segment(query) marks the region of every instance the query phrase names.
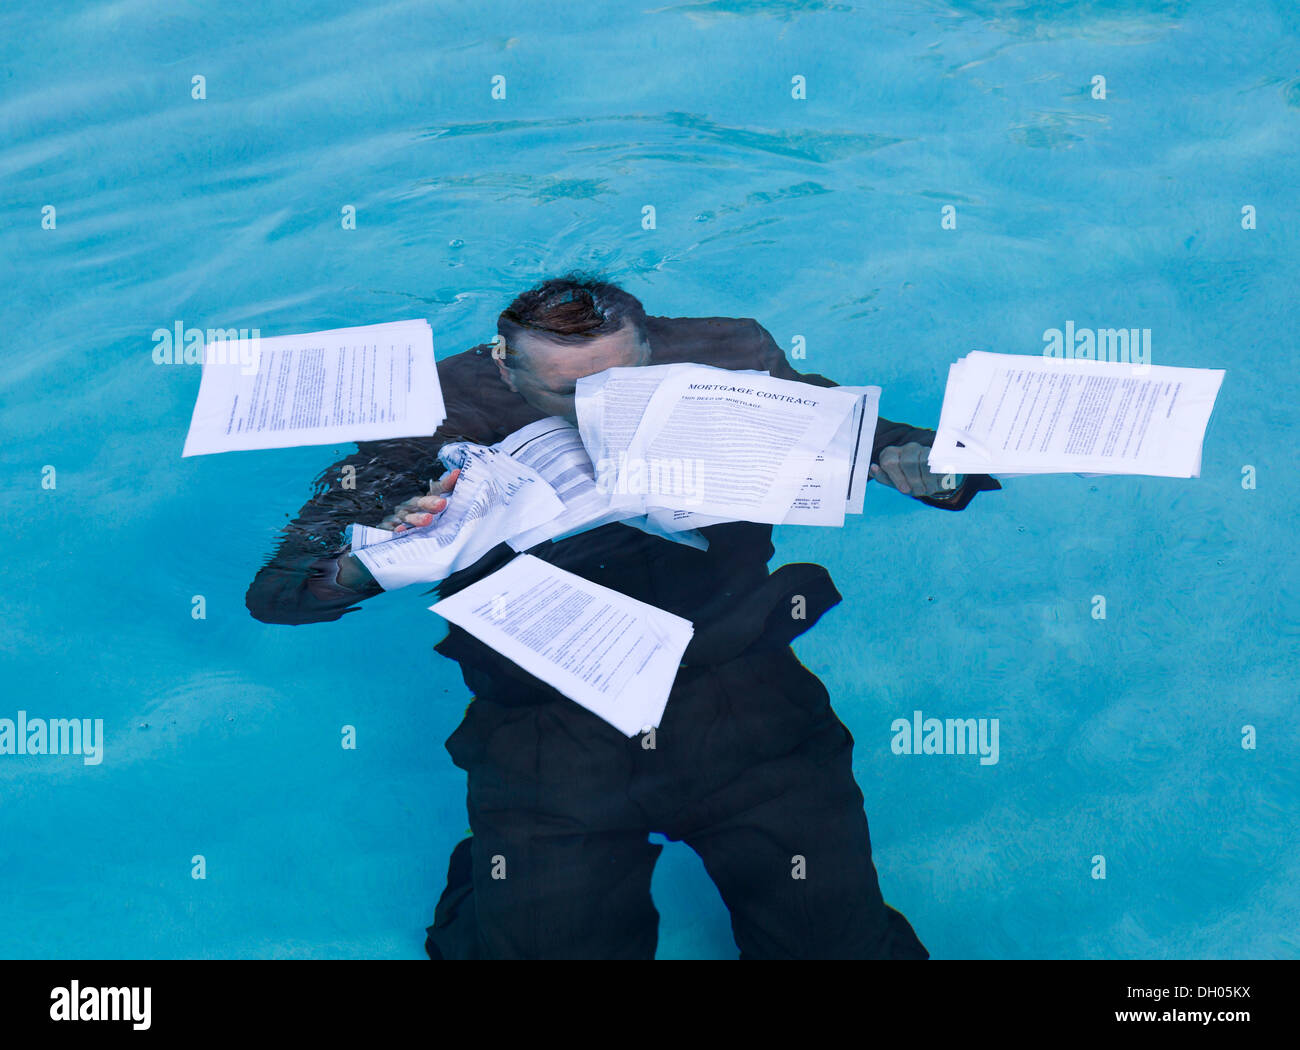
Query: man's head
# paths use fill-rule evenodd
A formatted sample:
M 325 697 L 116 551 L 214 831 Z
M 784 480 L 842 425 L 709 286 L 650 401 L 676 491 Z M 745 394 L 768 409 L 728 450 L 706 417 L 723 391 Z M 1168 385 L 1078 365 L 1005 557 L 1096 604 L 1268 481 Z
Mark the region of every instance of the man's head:
M 496 361 L 504 382 L 538 411 L 575 421 L 574 395 L 577 379 L 614 367 L 648 365 L 651 353 L 646 334 L 644 309 L 636 298 L 612 284 L 573 274 L 549 280 L 517 297 L 498 318 L 498 332 L 504 341 L 504 356 Z

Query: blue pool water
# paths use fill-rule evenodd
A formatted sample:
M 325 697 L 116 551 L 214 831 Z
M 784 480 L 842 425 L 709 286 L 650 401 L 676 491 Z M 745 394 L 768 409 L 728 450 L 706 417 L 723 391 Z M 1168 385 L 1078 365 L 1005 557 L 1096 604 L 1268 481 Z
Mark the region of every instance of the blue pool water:
M 244 589 L 317 472 L 347 450 L 332 446 L 180 459 L 199 369 L 152 363 L 153 330 L 176 325 L 259 328 L 264 336 L 415 317 L 429 319 L 440 359 L 491 336 L 498 311 L 521 288 L 572 266 L 602 269 L 659 314 L 754 316 L 786 347 L 806 339 L 805 370 L 882 387 L 885 416 L 933 426 L 949 363 L 973 348 L 1036 354 L 1053 326 L 1150 328 L 1154 363 L 1228 369 L 1197 479 L 1039 477 L 1013 480 L 958 515 L 928 509 L 873 485 L 865 515 L 841 531 L 778 529 L 776 563 L 811 560 L 828 565 L 846 600 L 796 645 L 851 730 L 883 888 L 936 957 L 1293 957 L 1300 946 L 1296 515 L 1300 14 L 1294 4 L 962 0 L 884 4 L 739 0 L 600 5 L 407 3 L 224 4 L 123 0 L 109 3 L 8 3 L 0 15 L 0 383 L 6 568 L 1 577 L 5 716 L 103 718 L 105 759 L 0 755 L 0 956 L 419 957 L 450 849 L 465 831 L 464 778 L 442 748 L 469 699 L 456 667 L 430 651 L 443 629 L 417 588 L 384 596 L 339 623 L 294 628 L 260 625 L 243 608 Z M 694 854 L 670 844 L 654 877 L 663 957 L 734 957 L 726 911 Z M 924 714 L 1000 719 L 1000 761 L 890 753 L 891 721 Z M 341 725 L 358 727 L 358 750 L 340 748 Z

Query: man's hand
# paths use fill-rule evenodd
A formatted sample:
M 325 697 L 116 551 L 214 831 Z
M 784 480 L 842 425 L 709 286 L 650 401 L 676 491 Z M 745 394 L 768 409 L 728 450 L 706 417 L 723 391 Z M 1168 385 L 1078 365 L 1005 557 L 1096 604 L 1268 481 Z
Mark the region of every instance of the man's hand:
M 881 450 L 878 465 L 872 464 L 870 471 L 871 477 L 908 495 L 944 498 L 957 490 L 964 480 L 962 475 L 955 475 L 953 488 L 945 488 L 943 484 L 944 475 L 931 472 L 928 466 L 929 447 L 916 442 L 910 442 L 901 446 L 890 446 Z
M 396 507 L 377 527 L 388 531 L 401 532 L 409 528 L 424 526 L 431 522 L 435 514 L 446 508 L 448 502 L 444 495 L 451 492 L 460 474 L 460 469 L 455 469 L 444 475 L 437 484 L 430 482 L 429 494 L 411 498 Z
M 447 506 L 446 494 L 451 492 L 460 474 L 460 469 L 445 474 L 437 484 L 431 481 L 427 495 L 411 498 L 396 507 L 377 527 L 388 531 L 399 532 L 429 524 L 435 515 Z M 337 558 L 337 569 L 334 581 L 312 580 L 308 585 L 319 598 L 335 598 L 337 588 L 359 592 L 376 583 L 373 576 L 364 564 L 352 553 L 346 553 Z

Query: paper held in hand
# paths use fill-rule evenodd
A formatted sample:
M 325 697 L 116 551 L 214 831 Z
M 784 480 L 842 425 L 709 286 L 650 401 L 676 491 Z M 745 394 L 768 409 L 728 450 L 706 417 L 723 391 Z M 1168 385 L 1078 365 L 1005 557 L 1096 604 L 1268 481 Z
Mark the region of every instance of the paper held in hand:
M 939 424 L 929 456 L 929 468 L 936 473 L 1026 474 L 1059 473 L 1134 474 L 1188 478 L 1199 476 L 1203 438 L 1225 373 L 1221 370 L 1142 365 L 1113 362 L 973 352 L 951 366 Z
M 241 450 L 263 449 L 431 435 L 446 417 L 434 357 L 431 330 L 426 320 L 414 320 L 263 339 L 220 341 L 206 345 L 201 383 L 182 456 L 191 456 Z
M 543 475 L 496 448 L 467 443 L 446 444 L 438 455 L 445 467 L 462 471 L 445 509 L 434 516 L 431 524 L 396 533 L 358 524 L 350 525 L 349 538 L 353 552 L 386 591 L 421 582 L 436 582 L 470 565 L 518 531 L 536 529 L 564 514 L 566 504 Z
M 694 632 L 690 621 L 596 584 L 527 554 L 518 556 L 501 569 L 430 608 L 630 737 L 660 723 L 681 659 Z

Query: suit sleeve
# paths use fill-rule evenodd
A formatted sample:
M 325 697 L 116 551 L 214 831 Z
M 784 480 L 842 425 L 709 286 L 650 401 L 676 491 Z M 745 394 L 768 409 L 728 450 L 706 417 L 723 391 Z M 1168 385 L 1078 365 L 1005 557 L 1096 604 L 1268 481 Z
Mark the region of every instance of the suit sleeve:
M 753 336 L 758 346 L 758 353 L 762 368 L 766 368 L 773 376 L 824 387 L 833 387 L 839 385 L 831 379 L 815 373 L 801 373 L 795 370 L 769 332 L 754 320 L 748 319 L 744 323 L 754 326 Z M 920 428 L 878 417 L 871 459 L 873 465 L 878 464 L 881 451 L 885 448 L 915 442 L 930 448 L 936 435 L 933 429 Z M 941 500 L 923 496 L 911 497 L 923 503 L 946 510 L 963 510 L 978 492 L 1002 489 L 1000 483 L 988 475 L 966 475 L 961 486 L 955 489 L 950 498 Z

